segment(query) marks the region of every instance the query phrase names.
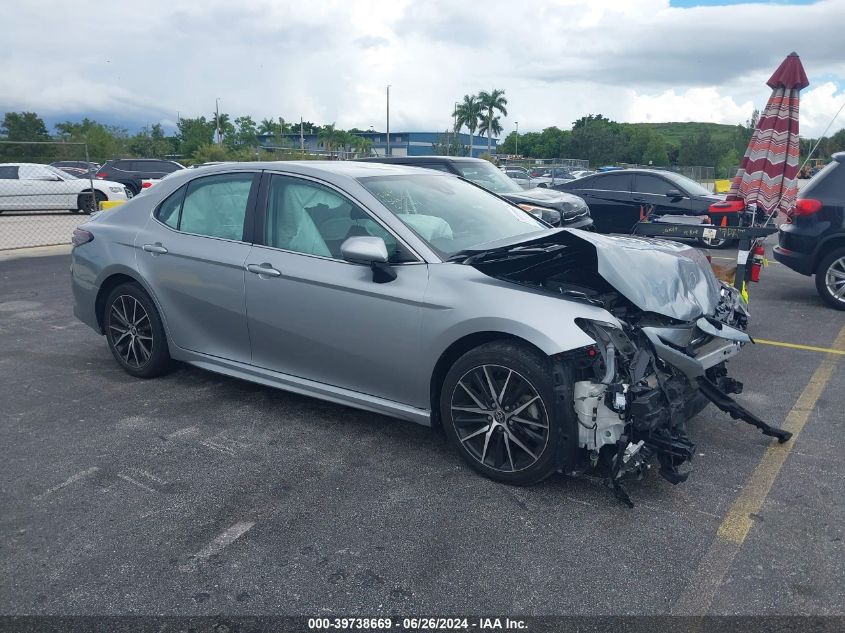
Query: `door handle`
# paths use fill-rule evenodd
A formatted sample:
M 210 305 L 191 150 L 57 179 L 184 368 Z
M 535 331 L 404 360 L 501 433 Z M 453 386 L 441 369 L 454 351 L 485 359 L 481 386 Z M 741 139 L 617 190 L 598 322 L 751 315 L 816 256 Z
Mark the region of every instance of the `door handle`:
M 260 264 L 249 264 L 245 267 L 247 271 L 258 275 L 262 277 L 279 277 L 282 273 L 278 270 L 272 267 L 272 265 L 268 263 L 264 263 Z
M 155 254 L 165 254 L 169 252 L 161 243 L 157 242 L 153 244 L 143 244 L 143 250 Z

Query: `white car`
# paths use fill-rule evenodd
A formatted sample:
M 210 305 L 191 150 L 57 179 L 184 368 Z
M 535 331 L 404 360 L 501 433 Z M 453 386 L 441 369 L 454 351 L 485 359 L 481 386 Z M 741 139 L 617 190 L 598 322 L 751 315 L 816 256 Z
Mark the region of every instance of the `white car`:
M 35 210 L 68 210 L 72 213 L 84 213 L 89 214 L 99 209 L 99 203 L 108 200 L 126 200 L 132 197 L 132 193 L 120 183 L 104 180 L 93 179 L 95 201 L 91 194 L 91 181 L 87 178 L 78 178 L 59 169 L 48 165 L 28 163 L 1 163 L 0 168 L 0 214 L 4 211 Z

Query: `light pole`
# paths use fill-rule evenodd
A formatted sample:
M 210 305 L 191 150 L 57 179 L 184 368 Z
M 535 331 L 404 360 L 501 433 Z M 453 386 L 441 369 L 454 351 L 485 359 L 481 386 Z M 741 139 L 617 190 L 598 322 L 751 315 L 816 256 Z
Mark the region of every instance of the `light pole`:
M 386 147 L 385 156 L 389 157 L 391 155 L 390 146 L 390 85 L 387 85 L 386 90 L 386 126 L 387 130 L 386 143 Z
M 219 117 L 219 102 L 220 98 L 218 96 L 215 100 L 215 123 L 217 135 L 217 139 L 218 145 L 222 141 L 222 137 L 220 128 Z
M 460 149 L 460 140 L 459 131 L 457 123 L 458 109 L 458 102 L 455 102 L 454 105 L 453 115 L 454 119 L 454 123 L 455 137 L 457 144 L 458 152 Z
M 516 121 L 515 124 L 516 128 L 515 149 L 515 155 L 518 156 L 518 121 Z

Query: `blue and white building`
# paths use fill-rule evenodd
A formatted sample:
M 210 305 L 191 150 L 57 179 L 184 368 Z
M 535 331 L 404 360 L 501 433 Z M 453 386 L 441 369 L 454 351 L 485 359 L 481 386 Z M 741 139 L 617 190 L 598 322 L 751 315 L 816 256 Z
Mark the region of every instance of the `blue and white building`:
M 446 141 L 446 134 L 442 132 L 390 132 L 390 156 L 426 156 L 435 154 L 435 145 Z M 304 133 L 301 139 L 299 132 L 282 135 L 285 142 L 285 148 L 299 149 L 301 140 L 306 152 L 316 153 L 325 152 L 326 149 L 316 133 Z M 354 134 L 371 140 L 372 146 L 372 151 L 375 155 L 384 156 L 387 150 L 387 136 L 385 132 L 368 131 Z M 472 140 L 472 156 L 477 157 L 487 152 L 487 136 L 473 135 Z M 276 138 L 271 135 L 259 135 L 260 146 L 270 149 L 275 148 Z M 460 144 L 465 148 L 469 142 L 470 135 L 466 133 L 458 134 Z M 491 146 L 492 155 L 496 156 L 497 146 L 497 139 L 493 138 Z M 449 132 L 449 140 L 450 144 L 453 135 Z

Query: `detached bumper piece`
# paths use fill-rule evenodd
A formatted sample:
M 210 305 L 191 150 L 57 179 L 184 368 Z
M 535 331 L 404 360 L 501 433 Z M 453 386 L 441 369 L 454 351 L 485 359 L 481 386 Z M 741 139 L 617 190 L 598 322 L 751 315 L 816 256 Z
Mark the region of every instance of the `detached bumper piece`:
M 769 425 L 744 408 L 722 391 L 705 376 L 698 376 L 698 382 L 701 393 L 720 409 L 728 414 L 734 419 L 740 419 L 761 430 L 763 435 L 775 437 L 781 445 L 793 437 L 791 432 Z

